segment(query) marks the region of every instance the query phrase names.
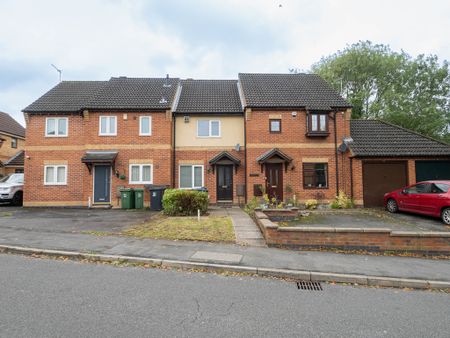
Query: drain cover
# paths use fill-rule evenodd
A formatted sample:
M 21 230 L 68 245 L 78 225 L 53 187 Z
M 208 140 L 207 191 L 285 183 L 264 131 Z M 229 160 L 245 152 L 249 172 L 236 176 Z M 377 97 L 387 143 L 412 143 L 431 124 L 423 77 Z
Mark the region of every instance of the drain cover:
M 323 290 L 321 285 L 320 282 L 306 281 L 297 281 L 296 284 L 298 289 L 301 290 L 322 291 Z

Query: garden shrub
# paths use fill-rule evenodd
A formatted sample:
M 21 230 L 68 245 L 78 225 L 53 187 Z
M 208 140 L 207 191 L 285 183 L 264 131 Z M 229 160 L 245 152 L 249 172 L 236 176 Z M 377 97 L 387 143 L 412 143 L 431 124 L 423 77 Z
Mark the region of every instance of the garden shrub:
M 245 206 L 244 209 L 245 212 L 251 216 L 254 216 L 256 207 L 257 208 L 260 207 L 261 203 L 260 199 L 257 197 L 255 196 L 251 198 Z
M 201 214 L 205 214 L 207 212 L 209 204 L 208 193 L 199 191 L 191 190 L 171 189 L 167 189 L 164 193 L 162 201 L 163 206 L 164 214 L 171 216 L 188 216 L 197 215 L 197 210 L 200 209 Z
M 316 209 L 318 204 L 318 201 L 315 199 L 309 199 L 305 201 L 305 208 L 311 210 Z
M 334 200 L 330 203 L 330 207 L 334 209 L 346 209 L 353 208 L 354 206 L 354 201 L 349 197 L 342 191 L 339 191 L 338 197 L 337 195 Z

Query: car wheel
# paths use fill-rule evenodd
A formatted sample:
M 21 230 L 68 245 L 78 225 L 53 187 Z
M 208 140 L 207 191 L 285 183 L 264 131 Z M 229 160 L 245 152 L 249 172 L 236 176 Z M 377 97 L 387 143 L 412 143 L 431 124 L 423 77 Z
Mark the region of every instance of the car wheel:
M 22 206 L 23 202 L 23 192 L 21 191 L 19 191 L 15 193 L 12 200 L 12 204 L 15 206 Z
M 386 208 L 388 211 L 392 213 L 396 213 L 398 210 L 398 205 L 396 201 L 392 198 L 387 201 Z
M 450 208 L 446 208 L 442 211 L 441 216 L 442 220 L 446 225 L 450 225 Z

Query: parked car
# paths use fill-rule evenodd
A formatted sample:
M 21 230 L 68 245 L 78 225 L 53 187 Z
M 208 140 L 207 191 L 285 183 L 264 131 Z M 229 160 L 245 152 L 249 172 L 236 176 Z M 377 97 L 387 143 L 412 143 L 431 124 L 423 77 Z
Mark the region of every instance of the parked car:
M 450 181 L 441 181 L 425 181 L 399 189 L 384 195 L 384 204 L 387 210 L 392 213 L 399 211 L 406 211 L 436 217 L 440 217 L 445 224 L 450 225 Z
M 17 173 L 13 174 L 10 174 L 0 179 L 0 202 L 9 202 L 14 205 L 18 206 L 22 205 L 23 200 L 23 196 L 24 174 L 22 173 Z

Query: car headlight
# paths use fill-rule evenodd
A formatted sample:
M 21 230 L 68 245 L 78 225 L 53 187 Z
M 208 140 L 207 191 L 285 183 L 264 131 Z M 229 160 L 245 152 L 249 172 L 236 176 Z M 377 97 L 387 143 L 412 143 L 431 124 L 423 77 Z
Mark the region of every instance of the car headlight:
M 10 193 L 11 189 L 12 188 L 0 188 L 0 193 Z

